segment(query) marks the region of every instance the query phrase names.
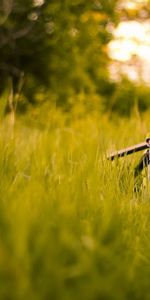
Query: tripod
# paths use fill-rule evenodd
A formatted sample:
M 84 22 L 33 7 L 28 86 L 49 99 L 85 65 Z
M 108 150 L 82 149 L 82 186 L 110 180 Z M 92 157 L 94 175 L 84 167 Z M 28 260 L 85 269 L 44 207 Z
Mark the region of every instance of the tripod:
M 142 156 L 139 162 L 135 168 L 134 171 L 134 191 L 137 191 L 137 193 L 140 189 L 140 182 L 138 179 L 141 173 L 146 166 L 147 170 L 147 181 L 149 181 L 150 183 L 150 137 L 148 137 L 145 142 L 129 147 L 118 151 L 111 154 L 106 158 L 111 161 L 112 161 L 116 159 L 117 158 L 124 157 L 131 154 L 138 152 L 142 150 L 146 150 L 146 151 Z

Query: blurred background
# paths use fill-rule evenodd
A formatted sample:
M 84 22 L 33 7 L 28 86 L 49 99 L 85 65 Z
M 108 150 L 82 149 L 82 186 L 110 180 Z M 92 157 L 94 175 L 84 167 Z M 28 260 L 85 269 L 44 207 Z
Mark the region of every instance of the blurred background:
M 136 178 L 139 191 L 135 192 L 134 169 L 141 157 L 141 152 L 124 159 L 117 160 L 112 163 L 105 157 L 112 152 L 142 142 L 149 130 L 150 96 L 150 20 L 150 0 L 40 0 L 0 0 L 0 300 L 100 300 L 150 300 L 150 189 L 146 172 Z
M 150 108 L 150 88 L 149 84 L 150 74 L 150 2 L 146 0 L 81 0 L 65 1 L 57 0 L 1 0 L 0 11 L 0 78 L 1 110 L 2 116 L 15 111 L 17 116 L 25 116 L 34 120 L 39 120 L 43 125 L 49 118 L 49 113 L 54 108 L 67 113 L 72 117 L 81 117 L 93 111 L 100 113 L 105 113 L 112 117 L 112 113 L 122 116 L 130 116 L 135 108 L 141 112 Z

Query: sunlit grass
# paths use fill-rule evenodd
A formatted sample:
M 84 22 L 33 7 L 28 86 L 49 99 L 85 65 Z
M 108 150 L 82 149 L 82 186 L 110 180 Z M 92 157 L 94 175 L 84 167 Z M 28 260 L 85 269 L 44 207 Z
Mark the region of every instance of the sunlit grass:
M 87 299 L 149 299 L 150 251 L 149 233 L 150 229 L 149 215 L 150 211 L 149 198 L 134 194 L 133 168 L 137 159 L 131 157 L 113 164 L 106 160 L 106 153 L 114 149 L 134 144 L 143 140 L 147 125 L 135 117 L 132 121 L 122 120 L 108 122 L 107 116 L 90 116 L 86 118 L 72 121 L 69 125 L 57 126 L 42 130 L 24 127 L 20 124 L 16 125 L 13 139 L 6 138 L 2 128 L 0 138 L 0 193 L 1 197 L 0 206 L 0 299 L 66 299 Z

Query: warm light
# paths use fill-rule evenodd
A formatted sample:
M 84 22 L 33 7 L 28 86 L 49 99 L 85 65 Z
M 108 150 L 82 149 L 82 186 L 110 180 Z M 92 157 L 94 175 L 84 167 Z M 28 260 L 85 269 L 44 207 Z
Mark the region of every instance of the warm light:
M 33 0 L 33 5 L 36 6 L 42 6 L 44 4 L 45 0 Z
M 121 4 L 122 8 L 123 6 L 128 9 L 136 9 L 139 5 L 148 3 L 148 0 L 122 0 Z
M 132 41 L 126 40 L 120 40 L 118 41 L 112 41 L 109 45 L 109 49 L 108 47 L 109 52 L 109 56 L 113 59 L 121 61 L 128 61 L 134 53 L 135 55 L 136 53 L 136 47 L 137 47 L 135 42 L 131 40 Z
M 149 46 L 147 45 L 140 45 L 139 50 L 138 48 L 138 52 L 139 58 L 140 56 L 143 60 L 148 61 L 150 62 L 150 44 Z
M 136 21 L 127 21 L 125 22 L 121 22 L 117 28 L 114 32 L 114 37 L 117 38 L 134 39 L 140 40 L 144 38 L 145 34 L 145 26 L 142 24 Z
M 126 8 L 130 10 L 135 9 L 136 9 L 137 5 L 135 2 L 132 2 L 130 1 L 126 3 Z
M 129 21 L 127 22 L 121 22 L 117 28 L 114 32 L 114 40 L 109 43 L 108 50 L 109 54 L 112 59 L 114 59 L 122 61 L 128 60 L 130 59 L 132 55 L 136 55 L 146 60 L 150 58 L 150 22 L 138 23 L 140 22 L 134 21 Z
M 128 75 L 131 79 L 136 80 L 136 78 L 143 79 L 148 83 L 150 80 L 150 21 L 141 22 L 133 21 L 128 21 L 124 22 L 121 22 L 118 27 L 114 31 L 114 40 L 109 43 L 108 48 L 108 53 L 111 59 L 118 62 L 117 66 L 122 74 Z M 118 65 L 120 61 L 120 66 Z M 113 75 L 114 71 L 111 74 Z

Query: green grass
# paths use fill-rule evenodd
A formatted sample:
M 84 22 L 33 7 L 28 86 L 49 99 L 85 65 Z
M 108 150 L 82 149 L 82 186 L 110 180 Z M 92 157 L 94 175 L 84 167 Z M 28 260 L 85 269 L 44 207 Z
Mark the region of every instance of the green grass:
M 108 121 L 107 116 L 100 117 L 92 116 L 79 120 L 75 120 L 68 126 L 58 122 L 49 125 L 49 129 L 40 130 L 17 124 L 13 139 L 9 138 L 2 127 L 0 133 L 0 299 L 27 300 L 97 300 L 150 299 L 150 288 L 149 284 L 150 270 L 150 199 L 148 192 L 136 196 L 133 191 L 133 168 L 140 155 L 136 155 L 112 164 L 106 160 L 106 152 L 143 141 L 147 129 L 148 115 L 144 122 L 140 119 Z

